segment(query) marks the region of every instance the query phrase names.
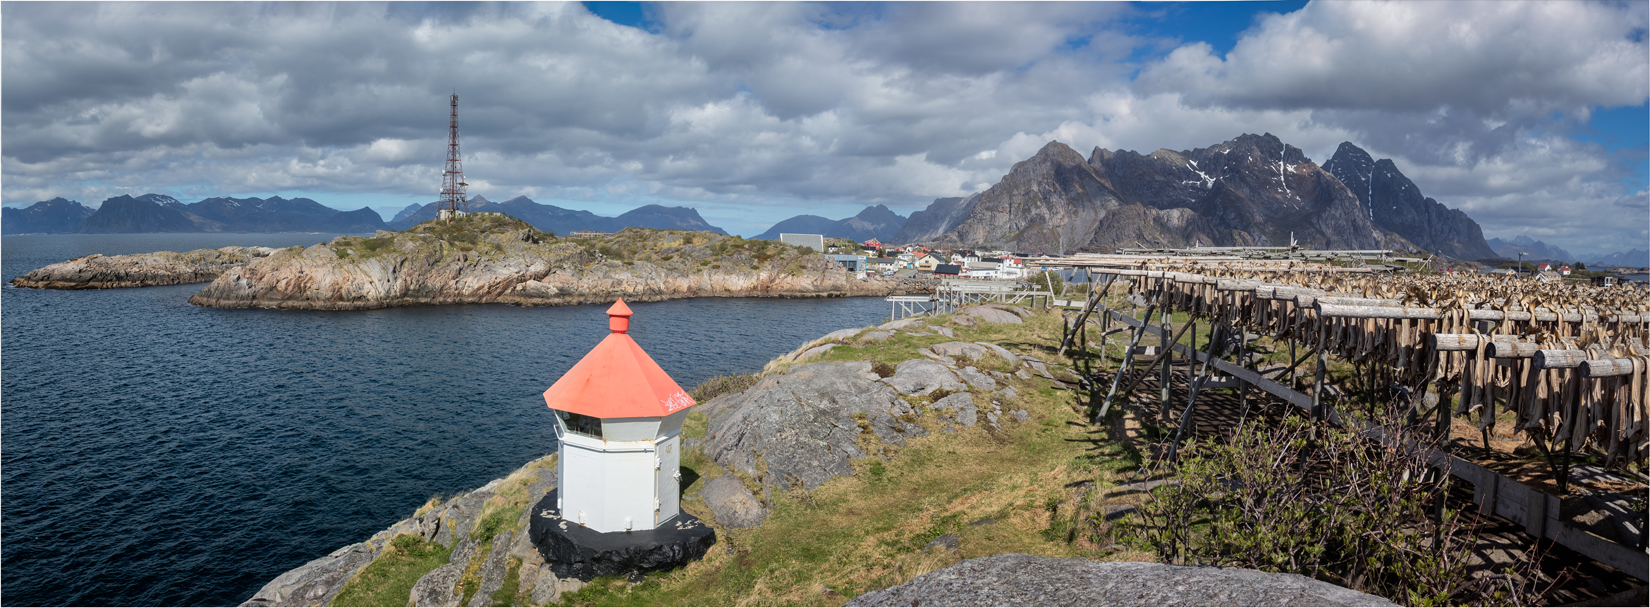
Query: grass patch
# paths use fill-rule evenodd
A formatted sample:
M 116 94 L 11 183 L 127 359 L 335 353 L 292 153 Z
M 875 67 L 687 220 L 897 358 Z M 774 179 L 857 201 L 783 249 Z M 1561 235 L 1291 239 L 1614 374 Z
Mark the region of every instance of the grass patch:
M 439 544 L 425 541 L 415 536 L 403 534 L 396 537 L 378 558 L 349 582 L 332 602 L 333 606 L 403 606 L 407 604 L 413 585 L 426 574 L 449 561 L 451 549 Z
M 899 446 L 882 446 L 879 456 L 854 460 L 855 476 L 836 478 L 807 492 L 775 487 L 769 492 L 770 517 L 760 527 L 718 531 L 718 543 L 705 558 L 676 571 L 657 574 L 636 585 L 617 578 L 599 579 L 580 592 L 563 596 L 566 605 L 840 605 L 859 594 L 897 584 L 963 559 L 1007 552 L 1098 559 L 1141 559 L 1144 554 L 1101 549 L 1088 517 L 1099 505 L 1099 488 L 1111 487 L 1119 478 L 1112 460 L 1124 460 L 1131 468 L 1139 462 L 1119 451 L 1103 451 L 1086 423 L 1075 391 L 1056 390 L 1043 378 L 1006 380 L 1020 392 L 1018 399 L 1003 402 L 1004 411 L 1025 408 L 1034 421 L 1022 424 L 1006 416 L 1002 430 L 987 430 L 986 422 L 945 434 L 931 411 L 917 421 L 934 432 Z M 838 346 L 819 361 L 868 361 L 890 365 L 917 357 L 916 348 L 951 340 L 988 341 L 1035 356 L 1053 366 L 1071 364 L 1069 359 L 1054 356 L 1049 345 L 1061 336 L 1058 313 L 1040 313 L 1018 325 L 981 324 L 973 327 L 950 325 L 957 337 L 897 335 L 884 343 Z M 683 454 L 683 465 L 706 476 L 726 474 L 695 449 Z M 941 534 L 956 534 L 961 541 L 958 552 L 922 549 Z M 706 518 L 701 502 L 685 499 L 683 509 Z M 990 517 L 996 524 L 969 525 Z
M 690 391 L 690 396 L 696 401 L 701 403 L 725 394 L 742 391 L 755 385 L 762 377 L 758 374 L 733 374 L 716 376 L 706 380 Z

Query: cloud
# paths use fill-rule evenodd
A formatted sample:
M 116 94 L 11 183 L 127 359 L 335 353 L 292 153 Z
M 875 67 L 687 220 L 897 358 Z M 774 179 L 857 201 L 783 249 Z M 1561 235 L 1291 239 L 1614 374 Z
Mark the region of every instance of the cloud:
M 517 195 L 610 213 L 642 203 L 689 204 L 750 234 L 798 212 L 840 217 L 877 202 L 909 214 L 935 198 L 984 190 L 1052 138 L 1088 153 L 1093 146 L 1143 151 L 1211 146 L 1246 132 L 1272 132 L 1322 162 L 1345 139 L 1396 161 L 1430 195 L 1471 212 L 1490 232 L 1515 228 L 1537 196 L 1590 203 L 1567 239 L 1598 230 L 1626 243 L 1643 235 L 1600 215 L 1603 209 L 1635 209 L 1621 181 L 1622 154 L 1573 140 L 1597 106 L 1644 104 L 1647 75 L 1643 4 L 1335 2 L 1259 19 L 1223 57 L 1201 42 L 1174 45 L 1177 24 L 1119 3 L 662 3 L 652 31 L 617 25 L 570 4 L 371 3 L 7 3 L 0 33 L 2 199 L 9 205 L 67 195 L 94 204 L 113 194 L 159 191 L 177 196 L 294 191 L 435 198 L 446 141 L 447 95 L 459 92 L 465 166 L 472 192 L 500 200 Z

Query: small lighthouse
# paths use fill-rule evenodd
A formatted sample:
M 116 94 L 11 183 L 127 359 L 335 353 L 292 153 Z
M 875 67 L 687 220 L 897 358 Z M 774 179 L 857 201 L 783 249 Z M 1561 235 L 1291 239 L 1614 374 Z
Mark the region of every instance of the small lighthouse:
M 558 505 L 554 505 L 562 520 L 602 533 L 654 530 L 681 516 L 679 505 L 680 433 L 683 421 L 695 401 L 627 334 L 632 312 L 620 299 L 607 311 L 611 333 L 570 370 L 543 393 L 547 405 L 555 412 L 556 435 L 560 443 Z

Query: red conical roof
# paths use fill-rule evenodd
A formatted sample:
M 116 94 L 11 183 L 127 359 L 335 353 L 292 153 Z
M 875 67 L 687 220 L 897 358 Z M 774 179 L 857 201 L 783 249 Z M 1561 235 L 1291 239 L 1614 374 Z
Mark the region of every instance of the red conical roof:
M 675 383 L 627 333 L 628 318 L 633 314 L 621 300 L 608 310 L 612 333 L 543 393 L 549 408 L 601 418 L 662 417 L 697 404 L 680 386 Z

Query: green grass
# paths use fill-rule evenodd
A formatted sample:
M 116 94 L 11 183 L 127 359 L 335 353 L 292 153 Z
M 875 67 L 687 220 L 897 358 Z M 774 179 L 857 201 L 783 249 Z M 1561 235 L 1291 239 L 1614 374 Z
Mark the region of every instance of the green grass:
M 440 544 L 424 541 L 418 537 L 404 534 L 396 537 L 376 560 L 348 582 L 331 604 L 335 606 L 403 606 L 407 604 L 413 586 L 421 577 L 450 560 L 451 549 Z
M 863 443 L 879 454 L 852 462 L 856 475 L 836 478 L 811 491 L 770 489 L 770 517 L 759 527 L 736 530 L 719 529 L 717 543 L 705 558 L 675 571 L 653 574 L 635 585 L 618 578 L 598 579 L 582 591 L 564 596 L 564 605 L 840 605 L 857 594 L 894 585 L 962 559 L 1006 552 L 1113 559 L 1142 559 L 1143 553 L 1102 551 L 1090 522 L 1098 493 L 1074 491 L 1071 487 L 1111 487 L 1116 469 L 1138 467 L 1138 454 L 1094 441 L 1075 391 L 1055 390 L 1045 379 L 1009 380 L 1021 394 L 1016 401 L 1003 403 L 1005 412 L 1024 407 L 1033 417 L 1028 423 L 1006 422 L 1002 430 L 988 429 L 985 422 L 947 434 L 931 412 L 917 420 L 932 432 L 903 446 L 881 446 L 867 436 Z M 1057 313 L 1044 313 L 1017 325 L 981 324 L 971 327 L 949 324 L 958 337 L 901 335 L 887 342 L 837 347 L 820 360 L 864 360 L 896 362 L 918 357 L 916 348 L 952 340 L 991 341 L 1059 366 L 1070 363 L 1046 346 L 1060 337 Z M 682 465 L 703 475 L 726 474 L 696 451 L 685 452 Z M 940 534 L 958 534 L 959 552 L 921 549 Z M 701 502 L 684 500 L 684 509 L 710 521 Z M 996 525 L 968 525 L 987 517 L 997 520 Z

